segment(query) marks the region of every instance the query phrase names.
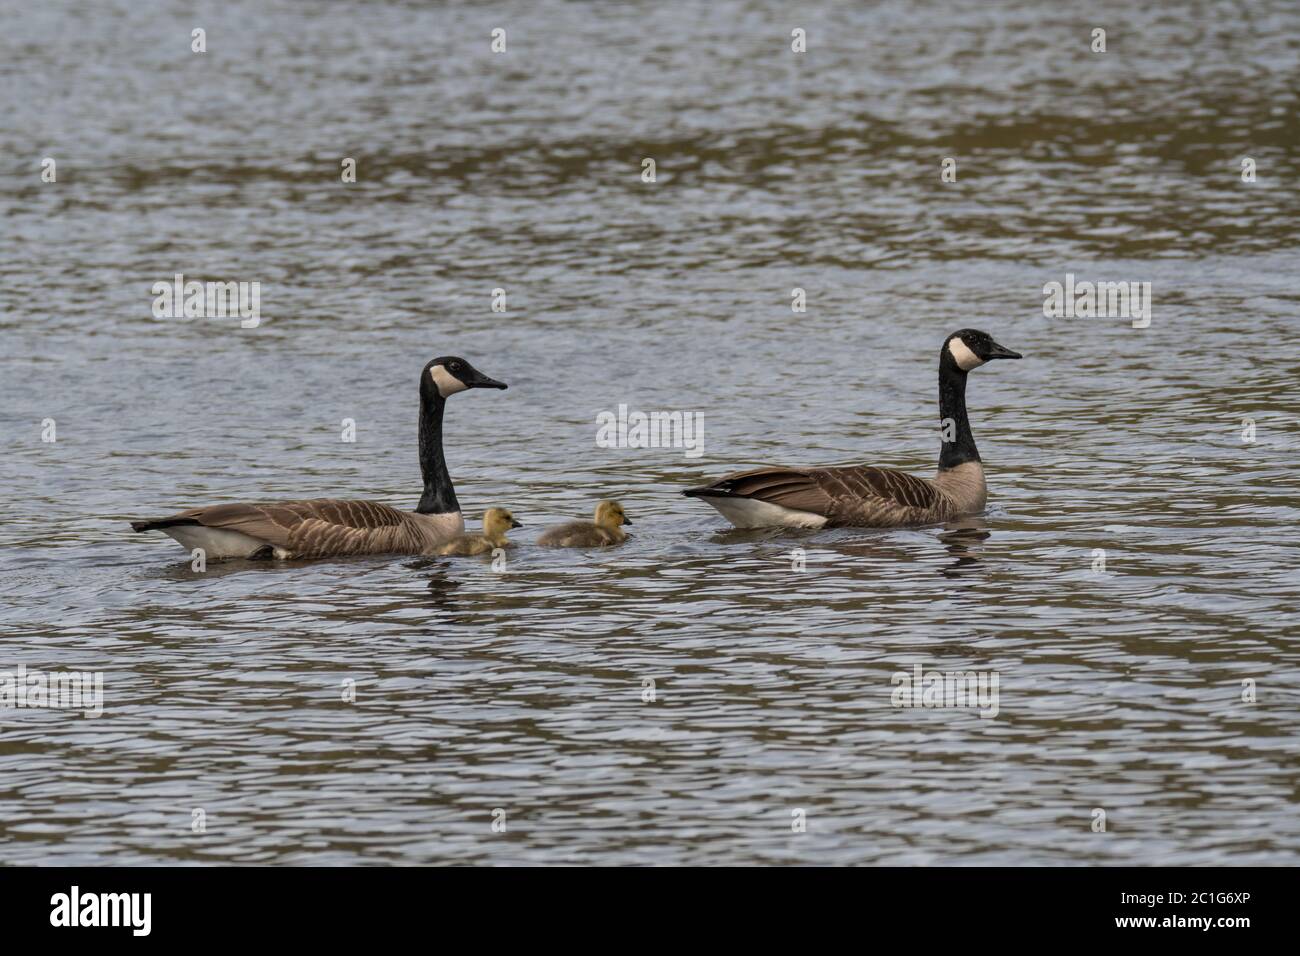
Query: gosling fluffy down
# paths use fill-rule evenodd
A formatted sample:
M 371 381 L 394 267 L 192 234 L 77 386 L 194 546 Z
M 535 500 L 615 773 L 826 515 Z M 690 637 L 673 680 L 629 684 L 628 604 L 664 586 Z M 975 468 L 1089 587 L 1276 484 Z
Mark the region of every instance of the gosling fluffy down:
M 619 502 L 605 499 L 596 506 L 594 522 L 578 521 L 569 522 L 549 529 L 540 536 L 537 543 L 545 547 L 574 547 L 579 548 L 602 547 L 621 544 L 628 536 L 621 526 L 631 524 Z
M 514 546 L 506 538 L 506 533 L 512 528 L 522 527 L 509 510 L 501 508 L 490 508 L 485 512 L 483 520 L 483 535 L 471 535 L 463 534 L 453 539 L 439 550 L 439 555 L 450 556 L 476 556 L 490 553 L 497 548 L 504 548 Z

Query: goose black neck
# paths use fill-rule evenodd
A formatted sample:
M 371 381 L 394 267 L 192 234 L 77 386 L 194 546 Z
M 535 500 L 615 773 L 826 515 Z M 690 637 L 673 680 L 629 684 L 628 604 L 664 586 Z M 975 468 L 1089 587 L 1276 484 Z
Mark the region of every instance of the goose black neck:
M 938 468 L 946 470 L 971 461 L 979 462 L 980 458 L 970 429 L 965 400 L 967 373 L 961 369 L 946 355 L 940 364 L 939 391 L 942 445 Z
M 440 514 L 460 511 L 459 506 L 444 458 L 442 443 L 442 424 L 445 399 L 435 391 L 429 395 L 422 395 L 419 422 L 419 451 L 424 490 L 416 512 L 423 514 Z

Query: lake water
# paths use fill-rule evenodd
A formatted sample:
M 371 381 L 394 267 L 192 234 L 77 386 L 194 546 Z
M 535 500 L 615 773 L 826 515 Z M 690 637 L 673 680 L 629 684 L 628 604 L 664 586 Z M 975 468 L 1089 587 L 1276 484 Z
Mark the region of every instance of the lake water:
M 102 671 L 103 715 L 0 708 L 0 859 L 8 863 L 1294 864 L 1300 860 L 1300 491 L 1299 88 L 1300 14 L 1291 3 L 1104 4 L 1067 14 L 1047 4 L 501 3 L 489 7 L 375 2 L 2 4 L 0 156 L 0 488 L 0 669 Z M 446 452 L 466 514 L 505 504 L 525 523 L 508 563 L 422 558 L 211 564 L 200 574 L 169 538 L 131 534 L 125 521 L 215 502 L 339 496 L 413 507 L 420 489 L 415 439 L 419 369 L 437 354 L 459 354 L 511 387 L 449 401 Z M 938 450 L 935 367 L 946 334 L 971 325 L 1026 356 L 972 372 L 968 405 L 991 485 L 988 514 L 941 529 L 738 532 L 679 489 L 751 464 L 882 464 L 932 474 Z M 261 283 L 261 321 L 153 318 L 152 284 L 175 276 Z M 703 415 L 703 451 L 598 447 L 596 417 L 619 408 Z M 996 675 L 998 711 L 894 707 L 895 675 L 915 668 Z M 1044 316 L 1044 284 L 1079 280 L 1151 282 L 1152 318 Z M 602 553 L 539 551 L 535 535 L 613 495 L 634 521 L 627 544 Z M 341 183 L 342 159 L 356 159 L 357 182 Z

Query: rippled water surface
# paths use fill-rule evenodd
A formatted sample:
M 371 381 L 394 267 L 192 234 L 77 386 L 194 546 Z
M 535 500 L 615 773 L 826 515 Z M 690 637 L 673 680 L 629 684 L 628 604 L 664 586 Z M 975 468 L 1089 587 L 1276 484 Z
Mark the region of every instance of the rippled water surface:
M 1049 4 L 507 3 L 479 6 L 355 2 L 5 3 L 0 38 L 0 489 L 0 669 L 103 671 L 104 715 L 0 708 L 0 859 L 25 863 L 1295 863 L 1300 855 L 1299 287 L 1300 12 L 1290 3 L 1099 4 L 1085 14 Z M 411 508 L 420 494 L 415 434 L 419 369 L 436 354 L 461 354 L 511 387 L 450 400 L 445 445 L 461 502 L 474 521 L 491 504 L 509 505 L 526 526 L 504 572 L 476 560 L 369 558 L 313 563 L 214 563 L 197 573 L 170 539 L 129 533 L 125 520 L 219 501 L 364 496 Z M 972 372 L 968 404 L 991 484 L 988 513 L 947 528 L 740 533 L 678 489 L 745 465 L 873 462 L 931 474 L 936 456 L 936 354 L 947 332 L 982 327 L 1026 357 Z M 150 287 L 175 275 L 262 283 L 262 322 L 153 319 Z M 914 667 L 997 673 L 999 713 L 893 707 L 893 675 Z M 619 407 L 703 414 L 704 450 L 598 448 L 595 416 Z M 1078 279 L 1152 283 L 1153 319 L 1044 317 L 1043 284 Z M 537 533 L 616 495 L 635 522 L 627 545 L 601 553 L 538 551 Z M 358 182 L 340 183 L 342 158 L 357 159 Z M 957 159 L 958 182 L 940 182 L 942 158 Z M 1094 26 L 1107 29 L 1107 53 L 1088 49 Z M 207 54 L 190 52 L 192 28 L 207 30 Z M 807 29 L 808 53 L 790 52 L 793 28 Z M 492 28 L 507 29 L 507 53 L 491 53 Z M 41 183 L 42 158 L 57 160 L 57 183 Z

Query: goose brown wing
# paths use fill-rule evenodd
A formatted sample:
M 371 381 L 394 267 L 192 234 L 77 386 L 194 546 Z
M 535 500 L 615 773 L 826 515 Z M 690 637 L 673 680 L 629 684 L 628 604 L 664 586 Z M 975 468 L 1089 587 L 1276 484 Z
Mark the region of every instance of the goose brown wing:
M 905 472 L 894 469 L 868 466 L 852 466 L 839 468 L 815 469 L 810 473 L 836 502 L 864 500 L 877 500 L 908 508 L 930 509 L 940 505 L 940 494 L 931 482 Z
M 686 490 L 685 495 L 696 497 L 737 497 L 763 501 L 800 511 L 829 516 L 834 505 L 834 500 L 814 477 L 816 472 L 812 470 L 780 467 L 763 467 L 725 476 L 707 486 Z
M 925 513 L 942 510 L 944 505 L 941 495 L 930 482 L 899 470 L 867 466 L 803 469 L 774 467 L 760 468 L 727 476 L 704 488 L 691 490 L 698 496 L 716 495 L 749 498 L 796 510 L 826 516 L 832 524 L 868 525 L 920 520 Z
M 379 503 L 361 500 L 316 499 L 290 502 L 225 504 L 182 512 L 178 517 L 187 517 L 206 527 L 238 531 L 299 556 L 378 553 L 419 549 L 418 537 L 406 513 Z

